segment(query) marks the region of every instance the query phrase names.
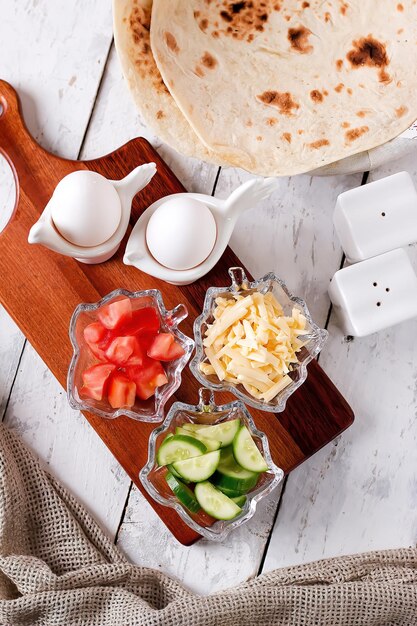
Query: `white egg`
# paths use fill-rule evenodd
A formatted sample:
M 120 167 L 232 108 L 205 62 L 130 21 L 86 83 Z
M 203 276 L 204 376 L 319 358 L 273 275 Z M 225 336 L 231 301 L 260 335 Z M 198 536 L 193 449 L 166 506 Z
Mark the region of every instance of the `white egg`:
M 177 270 L 186 270 L 200 265 L 210 254 L 215 244 L 217 231 L 215 219 L 209 208 L 201 202 L 190 198 L 178 198 L 174 197 L 161 204 L 152 215 L 147 225 L 146 236 L 147 245 L 154 258 L 161 264 L 170 269 Z
M 100 174 L 86 170 L 81 170 L 69 174 L 60 181 L 53 194 L 51 205 L 51 216 L 56 228 L 63 237 L 73 244 L 85 247 L 97 246 L 108 240 L 115 232 L 120 222 L 122 213 L 119 195 L 111 183 Z

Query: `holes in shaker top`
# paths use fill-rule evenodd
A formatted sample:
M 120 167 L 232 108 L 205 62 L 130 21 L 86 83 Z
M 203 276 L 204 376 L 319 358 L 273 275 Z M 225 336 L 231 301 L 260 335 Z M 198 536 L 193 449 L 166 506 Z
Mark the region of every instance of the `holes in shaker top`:
M 381 216 L 384 217 L 386 216 L 386 212 L 381 212 Z
M 390 288 L 388 286 L 385 290 L 387 293 L 390 292 Z
M 377 287 L 377 282 L 374 282 L 373 285 L 375 287 Z
M 381 302 L 377 302 L 376 304 L 379 308 L 381 306 Z

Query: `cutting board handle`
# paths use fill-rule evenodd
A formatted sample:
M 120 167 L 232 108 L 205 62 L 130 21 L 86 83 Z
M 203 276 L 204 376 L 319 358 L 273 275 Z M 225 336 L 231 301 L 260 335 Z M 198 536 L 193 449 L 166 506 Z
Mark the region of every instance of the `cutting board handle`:
M 0 80 L 0 152 L 6 159 L 10 165 L 16 177 L 16 171 L 20 171 L 20 166 L 25 164 L 33 152 L 34 148 L 40 148 L 28 131 L 23 119 L 20 100 L 14 88 L 7 81 Z M 23 167 L 23 171 L 27 168 Z

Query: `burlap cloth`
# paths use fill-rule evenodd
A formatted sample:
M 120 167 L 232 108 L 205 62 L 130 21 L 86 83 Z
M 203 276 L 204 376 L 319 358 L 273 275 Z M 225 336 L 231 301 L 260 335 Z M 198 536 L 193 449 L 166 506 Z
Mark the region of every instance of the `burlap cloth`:
M 156 571 L 131 565 L 72 496 L 44 471 L 17 437 L 0 424 L 0 625 L 94 626 L 251 626 L 293 625 L 302 626 L 376 626 L 397 625 L 412 626 L 417 624 L 417 550 L 407 549 L 344 557 L 275 571 L 230 590 L 207 597 L 199 597 L 185 590 L 179 583 Z

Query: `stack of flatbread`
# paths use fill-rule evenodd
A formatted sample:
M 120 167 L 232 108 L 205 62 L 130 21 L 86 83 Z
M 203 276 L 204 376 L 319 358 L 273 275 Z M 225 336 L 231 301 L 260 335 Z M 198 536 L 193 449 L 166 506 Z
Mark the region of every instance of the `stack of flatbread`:
M 182 153 L 219 164 L 237 166 L 264 176 L 292 175 L 312 170 L 386 143 L 407 129 L 417 116 L 417 2 L 390 0 L 241 0 L 114 0 L 114 21 L 116 46 L 128 84 L 145 120 L 163 140 Z

